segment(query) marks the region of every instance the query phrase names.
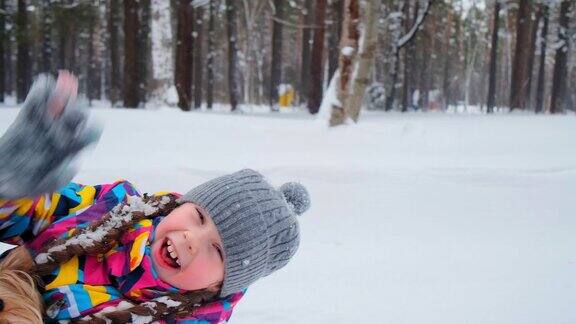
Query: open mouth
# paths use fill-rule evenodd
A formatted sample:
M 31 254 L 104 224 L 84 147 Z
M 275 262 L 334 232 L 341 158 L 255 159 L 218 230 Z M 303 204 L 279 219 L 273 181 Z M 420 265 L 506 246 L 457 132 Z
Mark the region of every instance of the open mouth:
M 163 262 L 170 267 L 175 269 L 179 269 L 181 266 L 176 250 L 173 245 L 172 241 L 168 238 L 166 238 L 160 249 L 160 256 Z

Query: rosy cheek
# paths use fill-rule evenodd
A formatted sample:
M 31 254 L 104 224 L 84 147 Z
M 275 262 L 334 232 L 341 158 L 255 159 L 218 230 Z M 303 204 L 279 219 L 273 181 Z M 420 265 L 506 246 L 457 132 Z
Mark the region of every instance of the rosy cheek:
M 185 268 L 185 273 L 190 276 L 200 279 L 208 277 L 213 273 L 211 263 L 207 261 L 204 257 L 197 257 Z

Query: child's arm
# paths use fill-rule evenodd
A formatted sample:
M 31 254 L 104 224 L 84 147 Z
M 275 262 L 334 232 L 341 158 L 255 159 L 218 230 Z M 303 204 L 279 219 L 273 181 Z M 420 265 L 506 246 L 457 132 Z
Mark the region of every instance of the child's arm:
M 190 324 L 207 322 L 208 323 L 225 323 L 229 321 L 232 315 L 233 309 L 243 296 L 246 290 L 230 295 L 225 298 L 203 305 L 196 310 L 193 315 L 178 318 L 173 322 L 180 324 Z
M 61 71 L 56 82 L 51 76 L 43 75 L 39 76 L 31 88 L 18 116 L 10 127 L 0 139 L 0 199 L 14 199 L 26 197 L 36 197 L 42 194 L 56 191 L 69 182 L 76 173 L 70 162 L 84 148 L 98 139 L 100 132 L 99 128 L 87 124 L 87 109 L 76 103 L 77 81 L 73 75 L 65 71 Z
M 127 181 L 118 181 L 111 184 L 97 185 L 93 186 L 70 183 L 59 191 L 51 194 L 45 194 L 35 198 L 24 198 L 12 200 L 0 200 L 0 241 L 19 245 L 32 240 L 39 235 L 56 237 L 70 226 L 75 226 L 77 221 L 90 222 L 89 216 L 82 215 L 81 219 L 71 217 L 96 203 L 102 202 L 104 208 L 115 205 L 122 201 L 126 195 L 139 195 L 135 188 Z M 49 233 L 42 233 L 46 228 L 58 221 L 63 225 L 50 227 Z M 101 213 L 93 213 L 94 217 L 98 217 Z M 74 224 L 64 224 L 67 222 L 74 222 Z M 45 241 L 51 238 L 46 236 Z
M 97 311 L 83 317 L 76 323 L 126 323 L 131 321 L 141 323 L 191 324 L 204 323 L 217 324 L 227 322 L 230 318 L 234 307 L 243 295 L 243 292 L 239 292 L 224 299 L 193 307 L 194 309 L 193 314 L 189 315 L 180 315 L 188 312 L 182 309 L 187 307 L 182 304 L 194 304 L 187 301 L 183 303 L 168 296 L 159 297 L 147 302 L 138 303 L 133 301 L 121 299 L 114 300 L 115 307 L 102 307 L 110 305 L 99 305 Z

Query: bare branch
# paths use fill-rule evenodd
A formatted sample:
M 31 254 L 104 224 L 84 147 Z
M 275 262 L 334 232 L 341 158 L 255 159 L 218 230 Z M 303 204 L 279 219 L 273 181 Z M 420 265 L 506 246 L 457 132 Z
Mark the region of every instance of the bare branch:
M 422 10 L 422 11 L 418 16 L 412 27 L 404 36 L 399 39 L 397 45 L 398 49 L 402 48 L 403 47 L 413 39 L 417 31 L 424 22 L 429 12 L 429 10 L 431 6 L 434 2 L 436 0 L 427 0 L 425 4 L 425 6 Z
M 294 24 L 282 19 L 280 19 L 274 16 L 272 16 L 271 19 L 276 22 L 286 26 L 295 28 L 300 29 L 308 28 L 313 29 L 317 29 L 322 28 L 321 26 L 313 25 Z

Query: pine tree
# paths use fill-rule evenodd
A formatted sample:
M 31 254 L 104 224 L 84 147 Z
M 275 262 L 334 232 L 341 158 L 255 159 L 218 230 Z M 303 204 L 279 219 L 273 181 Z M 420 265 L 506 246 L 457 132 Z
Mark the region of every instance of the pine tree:
M 395 11 L 390 14 L 389 19 L 392 31 L 391 36 L 391 55 L 392 61 L 389 63 L 390 67 L 389 77 L 390 83 L 389 90 L 387 93 L 385 101 L 385 109 L 389 110 L 393 109 L 396 92 L 396 85 L 398 81 L 400 62 L 400 51 L 412 42 L 415 38 L 416 34 L 426 19 L 429 13 L 434 0 L 427 0 L 418 12 L 417 18 L 413 22 L 410 28 L 402 27 L 406 18 L 407 20 L 405 8 L 407 4 L 405 1 L 399 1 L 395 7 Z M 401 33 L 405 30 L 404 34 Z
M 194 12 L 194 34 L 194 62 L 193 66 L 194 70 L 194 108 L 199 109 L 202 103 L 203 77 L 203 62 L 204 60 L 202 48 L 203 48 L 204 29 L 203 18 L 203 12 L 204 12 L 202 7 L 197 7 Z
M 237 11 L 234 4 L 234 0 L 226 0 L 226 24 L 228 43 L 228 86 L 229 98 L 232 112 L 237 109 L 240 94 L 239 90 L 238 61 L 238 47 L 237 43 L 238 41 L 237 24 L 236 19 Z
M 329 30 L 328 43 L 328 79 L 332 78 L 338 66 L 339 55 L 340 53 L 339 48 L 340 48 L 339 44 L 341 37 L 342 27 L 344 14 L 344 4 L 345 0 L 331 0 L 329 6 L 330 20 L 331 22 Z
M 310 79 L 311 40 L 312 30 L 310 26 L 313 24 L 313 0 L 304 0 L 304 7 L 302 11 L 303 19 L 302 37 L 301 54 L 301 64 L 299 85 L 300 103 L 302 104 L 308 100 L 308 87 Z
M 562 0 L 560 4 L 560 11 L 558 20 L 559 24 L 557 33 L 558 41 L 556 49 L 552 90 L 552 94 L 550 112 L 554 114 L 563 112 L 565 107 L 567 92 L 566 94 L 567 84 L 567 67 L 568 37 L 569 17 L 571 4 L 572 0 Z
M 17 70 L 16 68 L 17 76 L 17 102 L 23 102 L 26 96 L 30 86 L 32 77 L 30 51 L 30 42 L 28 28 L 28 17 L 26 0 L 18 0 L 18 8 L 16 21 L 17 35 Z
M 6 82 L 6 71 L 5 66 L 9 64 L 8 59 L 7 61 L 6 46 L 7 41 L 6 22 L 7 9 L 6 5 L 5 0 L 0 0 L 0 61 L 0 102 L 4 102 L 5 98 L 6 88 L 5 80 Z
M 217 7 L 216 0 L 210 0 L 209 11 L 208 36 L 207 53 L 207 79 L 206 94 L 207 108 L 211 109 L 213 105 L 215 77 L 214 79 L 214 61 L 216 48 L 215 45 L 215 23 L 217 11 Z
M 109 37 L 109 41 L 108 45 L 110 57 L 109 56 L 110 64 L 110 69 L 108 95 L 110 101 L 113 107 L 120 99 L 120 96 L 122 89 L 121 63 L 119 47 L 120 48 L 119 26 L 120 18 L 120 11 L 119 0 L 110 0 L 108 3 L 108 17 L 107 26 Z
M 498 35 L 499 31 L 500 21 L 499 14 L 500 16 L 501 5 L 500 0 L 496 0 L 494 6 L 493 21 L 492 32 L 490 58 L 489 86 L 487 104 L 487 112 L 492 113 L 496 104 L 496 86 L 497 74 L 498 44 Z
M 139 103 L 144 103 L 148 100 L 152 75 L 150 67 L 152 66 L 151 39 L 151 21 L 152 17 L 151 8 L 151 0 L 138 0 L 138 29 L 137 40 L 139 53 L 138 58 L 138 76 L 137 80 L 138 96 Z
M 529 54 L 531 35 L 531 5 L 530 0 L 520 0 L 516 29 L 516 46 L 514 55 L 510 98 L 510 109 L 525 109 L 527 106 L 529 95 L 529 91 L 528 87 L 529 81 Z
M 89 20 L 89 26 L 88 55 L 87 96 L 89 100 L 97 99 L 101 99 L 101 84 L 102 80 L 101 65 L 101 38 L 101 21 L 100 23 L 98 8 L 92 7 Z
M 540 52 L 538 77 L 537 84 L 536 97 L 535 112 L 538 113 L 543 111 L 544 105 L 544 91 L 545 79 L 546 65 L 547 39 L 549 23 L 549 9 L 548 4 L 544 2 L 538 6 L 540 6 L 539 10 L 543 24 L 540 35 L 539 39 L 540 43 Z
M 128 108 L 137 108 L 139 104 L 139 83 L 140 79 L 139 74 L 139 68 L 138 64 L 139 60 L 139 55 L 143 55 L 140 51 L 138 36 L 139 32 L 139 21 L 138 12 L 139 0 L 124 0 L 124 83 L 123 92 L 124 106 Z
M 174 75 L 175 79 L 175 84 L 178 95 L 178 107 L 184 111 L 188 111 L 191 109 L 192 89 L 192 31 L 192 8 L 190 4 L 190 0 L 178 0 L 177 15 L 176 55 L 175 58 L 175 71 Z
M 324 64 L 323 63 L 324 46 L 325 24 L 325 20 L 327 0 L 317 0 L 315 11 L 315 27 L 313 41 L 313 46 L 311 56 L 311 73 L 308 98 L 308 109 L 311 114 L 316 114 L 319 110 L 323 95 Z
M 269 104 L 272 111 L 277 110 L 278 96 L 279 87 L 282 80 L 282 46 L 283 28 L 282 24 L 284 20 L 285 4 L 285 0 L 274 0 L 274 15 L 272 31 L 272 45 L 271 68 L 271 79 L 269 91 Z
M 50 0 L 42 0 L 41 5 L 41 12 L 42 42 L 42 65 L 41 72 L 52 72 L 52 63 L 51 65 L 52 57 L 52 27 L 53 29 L 52 18 L 50 8 Z

